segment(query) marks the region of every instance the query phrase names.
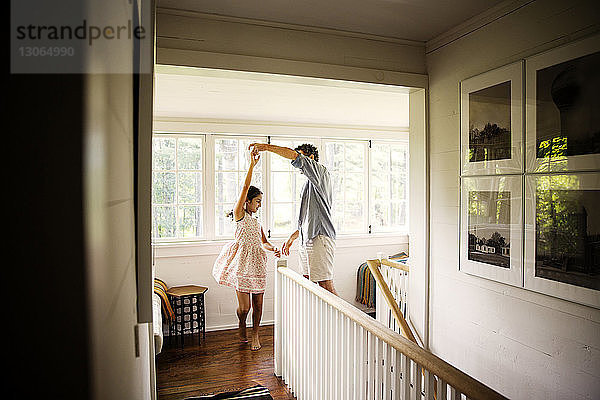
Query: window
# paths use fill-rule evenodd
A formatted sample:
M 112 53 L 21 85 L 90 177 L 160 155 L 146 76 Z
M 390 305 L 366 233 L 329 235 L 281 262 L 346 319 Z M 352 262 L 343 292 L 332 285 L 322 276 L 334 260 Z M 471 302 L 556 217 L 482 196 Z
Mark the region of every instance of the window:
M 392 230 L 397 230 L 406 225 L 407 221 L 407 185 L 408 177 L 407 170 L 408 162 L 407 158 L 408 148 L 407 144 L 383 142 L 373 142 L 370 154 L 370 191 L 371 195 L 370 208 L 370 219 L 373 232 L 388 232 Z
M 155 135 L 153 139 L 153 174 L 152 197 L 153 219 L 153 238 L 203 238 L 203 137 L 191 137 L 168 135 Z
M 300 173 L 299 170 L 291 165 L 291 161 L 277 156 L 270 156 L 271 160 L 270 165 L 271 175 L 270 194 L 270 234 L 274 236 L 286 236 L 296 229 L 302 189 L 307 180 L 305 176 Z M 314 139 L 300 139 L 290 140 L 273 138 L 270 143 L 277 145 L 291 148 L 293 149 L 298 146 L 305 143 L 315 143 Z
M 220 237 L 225 236 L 231 237 L 234 233 L 235 225 L 226 214 L 232 210 L 237 200 L 242 186 L 246 177 L 249 165 L 249 153 L 248 148 L 251 143 L 258 142 L 265 142 L 264 138 L 256 137 L 246 137 L 242 138 L 230 137 L 216 137 L 214 143 L 214 149 L 215 159 L 214 163 L 215 183 L 215 234 Z M 251 184 L 257 187 L 263 191 L 262 169 L 264 153 L 259 162 L 254 169 Z M 259 210 L 258 217 L 262 220 L 262 210 Z
M 235 225 L 226 214 L 232 210 L 246 175 L 249 163 L 248 146 L 254 142 L 267 142 L 292 148 L 304 143 L 311 143 L 319 149 L 320 161 L 330 171 L 333 187 L 333 219 L 338 235 L 386 232 L 399 232 L 407 228 L 408 144 L 400 141 L 282 137 L 155 133 L 153 140 L 152 235 L 154 240 L 161 241 L 226 239 L 233 236 Z M 269 153 L 264 153 L 254 170 L 252 184 L 264 192 L 263 206 L 259 211 L 258 216 L 266 235 L 282 237 L 289 235 L 296 227 L 302 189 L 307 179 L 288 160 Z
M 324 141 L 325 159 L 324 164 L 330 172 L 333 183 L 333 205 L 332 210 L 334 222 L 337 232 L 342 233 L 361 233 L 367 231 L 366 211 L 366 183 L 367 179 L 366 172 L 366 156 L 368 145 L 368 141 L 339 140 L 341 141 Z

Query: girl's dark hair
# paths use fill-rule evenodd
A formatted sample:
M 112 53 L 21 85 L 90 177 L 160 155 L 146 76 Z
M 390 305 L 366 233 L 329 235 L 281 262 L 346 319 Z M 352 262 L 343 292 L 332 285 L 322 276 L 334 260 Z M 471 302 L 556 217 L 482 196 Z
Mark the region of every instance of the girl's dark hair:
M 296 151 L 301 150 L 304 154 L 305 156 L 309 157 L 314 154 L 314 160 L 317 161 L 319 160 L 318 150 L 315 146 L 311 144 L 305 143 L 295 148 Z
M 259 195 L 263 194 L 261 190 L 256 187 L 251 185 L 248 190 L 247 194 L 246 199 L 247 202 L 252 200 Z M 230 210 L 226 215 L 227 217 L 234 218 L 233 210 Z

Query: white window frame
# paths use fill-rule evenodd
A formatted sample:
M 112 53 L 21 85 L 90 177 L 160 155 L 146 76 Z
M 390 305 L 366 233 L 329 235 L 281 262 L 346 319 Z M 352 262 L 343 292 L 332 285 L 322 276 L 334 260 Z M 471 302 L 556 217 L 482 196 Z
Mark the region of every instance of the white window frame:
M 219 139 L 229 139 L 246 140 L 250 138 L 256 139 L 257 142 L 266 143 L 267 141 L 267 136 L 259 135 L 232 135 L 216 133 L 208 135 L 209 139 L 211 152 L 211 165 L 209 173 L 211 181 L 209 188 L 214 188 L 215 186 L 216 173 L 215 164 L 215 142 Z M 216 193 L 214 190 L 211 196 L 211 210 L 209 220 L 211 232 L 211 238 L 214 240 L 218 240 L 231 239 L 231 237 L 226 235 L 218 235 L 216 232 L 216 198 Z M 266 174 L 268 169 L 267 166 L 270 162 L 269 155 L 266 153 L 262 153 L 260 162 L 261 172 L 263 178 L 262 187 L 269 183 Z M 270 213 L 270 207 L 263 205 L 261 213 L 262 215 L 260 222 L 266 236 L 267 230 L 263 227 L 267 226 L 265 221 L 269 221 L 267 214 Z M 245 176 L 244 171 L 238 170 L 244 176 Z M 260 189 L 264 192 L 263 188 Z
M 364 161 L 363 178 L 365 183 L 364 187 L 363 204 L 364 205 L 363 212 L 363 224 L 360 232 L 353 232 L 347 233 L 339 232 L 339 235 L 344 236 L 349 235 L 347 236 L 369 234 L 370 216 L 370 186 L 369 182 L 370 162 L 369 139 L 357 139 L 335 138 L 323 138 L 321 148 L 324 150 L 319 152 L 323 154 L 323 164 L 328 162 L 325 150 L 326 143 L 359 143 L 363 145 L 363 155 Z M 344 205 L 346 203 L 344 198 Z M 344 191 L 344 197 L 345 195 L 345 189 Z
M 152 140 L 156 137 L 166 137 L 175 139 L 175 158 L 174 162 L 175 184 L 174 205 L 175 211 L 175 237 L 163 238 L 157 238 L 151 237 L 154 242 L 168 242 L 195 241 L 206 240 L 205 212 L 206 210 L 206 149 L 206 139 L 205 135 L 181 133 L 159 132 L 154 132 Z M 178 237 L 180 232 L 179 225 L 179 207 L 185 204 L 179 204 L 179 172 L 190 172 L 190 170 L 180 170 L 178 166 L 178 152 L 177 147 L 178 139 L 183 138 L 192 138 L 197 139 L 200 137 L 202 145 L 202 203 L 198 203 L 202 206 L 203 230 L 203 235 L 199 237 L 188 238 L 184 237 Z M 155 172 L 169 172 L 169 170 L 155 170 L 153 164 L 152 169 L 152 177 Z M 160 206 L 160 204 L 151 203 L 152 215 L 154 211 L 154 206 Z M 187 204 L 188 205 L 199 205 L 197 204 Z M 192 172 L 197 171 L 198 170 L 192 170 Z
M 230 240 L 230 236 L 216 236 L 216 203 L 214 187 L 216 178 L 215 161 L 215 141 L 220 138 L 243 139 L 253 138 L 260 142 L 266 143 L 275 140 L 295 141 L 299 139 L 312 143 L 319 149 L 320 162 L 326 163 L 327 159 L 325 148 L 326 142 L 359 142 L 365 144 L 365 167 L 364 171 L 365 187 L 365 194 L 363 198 L 365 215 L 361 232 L 344 233 L 338 231 L 338 237 L 363 237 L 386 236 L 392 234 L 405 235 L 408 231 L 408 210 L 407 208 L 406 223 L 403 229 L 386 231 L 371 232 L 371 228 L 372 185 L 370 177 L 371 171 L 371 142 L 401 143 L 406 145 L 406 149 L 408 153 L 408 138 L 386 139 L 346 137 L 325 137 L 281 135 L 272 135 L 257 133 L 250 133 L 190 132 L 154 131 L 155 136 L 194 137 L 202 137 L 202 156 L 203 168 L 202 172 L 203 184 L 202 192 L 203 238 L 152 238 L 153 242 L 159 244 L 178 244 L 188 242 L 212 242 Z M 272 200 L 268 192 L 265 192 L 265 198 L 263 202 L 261 224 L 266 236 L 275 239 L 287 238 L 286 234 L 270 235 L 272 220 L 271 210 Z M 261 171 L 263 179 L 262 187 L 272 190 L 271 167 L 271 157 L 276 155 L 266 152 L 261 155 Z M 410 188 L 408 184 L 409 171 L 407 161 L 406 172 L 406 206 L 408 207 L 409 192 Z
M 408 231 L 409 217 L 408 203 L 410 186 L 408 185 L 409 173 L 409 159 L 407 156 L 406 162 L 405 183 L 406 181 L 405 192 L 405 196 L 404 201 L 406 205 L 406 214 L 404 227 L 401 232 L 403 233 Z M 383 144 L 387 143 L 392 144 L 400 144 L 404 146 L 406 150 L 406 154 L 408 155 L 409 147 L 408 139 L 400 140 L 395 140 L 377 139 L 375 140 L 370 140 L 369 146 L 372 150 L 372 144 Z M 373 189 L 372 187 L 373 183 L 370 178 L 372 166 L 371 163 L 371 159 L 369 158 L 368 172 L 369 176 L 369 203 L 374 202 L 372 197 L 373 193 Z M 393 233 L 395 228 L 393 228 L 375 231 L 370 228 L 371 234 L 380 235 Z M 371 208 L 369 208 L 369 227 L 372 227 L 371 214 Z M 371 150 L 369 152 L 369 157 L 371 154 Z

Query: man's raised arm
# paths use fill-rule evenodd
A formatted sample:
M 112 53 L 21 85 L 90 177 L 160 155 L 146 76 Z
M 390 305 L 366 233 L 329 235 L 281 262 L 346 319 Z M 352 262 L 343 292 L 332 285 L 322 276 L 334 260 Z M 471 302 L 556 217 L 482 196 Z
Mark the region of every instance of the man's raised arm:
M 297 158 L 298 154 L 296 151 L 290 148 L 270 144 L 262 143 L 251 143 L 248 149 L 253 148 L 259 151 L 268 151 L 276 154 L 280 156 L 291 160 L 295 160 Z

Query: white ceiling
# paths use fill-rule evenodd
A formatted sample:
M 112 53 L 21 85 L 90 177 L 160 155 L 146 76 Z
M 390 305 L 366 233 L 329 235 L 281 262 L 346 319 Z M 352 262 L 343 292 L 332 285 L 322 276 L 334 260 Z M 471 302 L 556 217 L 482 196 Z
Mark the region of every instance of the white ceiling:
M 408 128 L 408 89 L 400 87 L 312 78 L 287 76 L 258 73 L 169 66 L 157 66 L 155 82 L 155 97 L 154 112 L 155 118 L 168 117 L 191 119 L 204 119 L 277 122 L 282 123 L 369 126 L 392 128 Z
M 501 3 L 506 0 L 262 0 L 258 1 L 246 0 L 158 0 L 158 7 L 188 10 L 205 13 L 322 28 L 326 28 L 425 42 L 432 39 L 467 20 Z

